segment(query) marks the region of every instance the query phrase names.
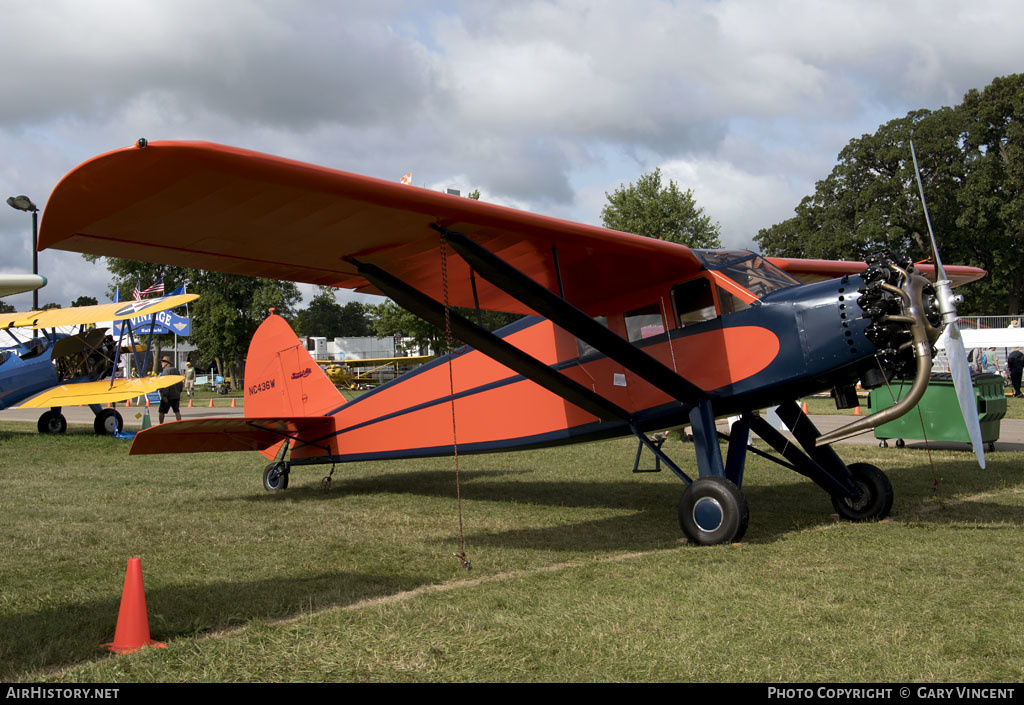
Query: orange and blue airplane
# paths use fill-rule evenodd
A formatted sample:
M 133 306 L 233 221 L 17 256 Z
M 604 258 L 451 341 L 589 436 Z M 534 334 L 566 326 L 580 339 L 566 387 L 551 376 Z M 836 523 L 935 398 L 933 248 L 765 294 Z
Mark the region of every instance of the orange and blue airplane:
M 633 435 L 687 485 L 678 505 L 681 529 L 693 543 L 712 544 L 741 539 L 750 515 L 742 489 L 746 453 L 751 431 L 778 453 L 764 455 L 812 480 L 830 495 L 839 515 L 853 521 L 885 518 L 892 507 L 893 489 L 883 471 L 867 463 L 845 464 L 829 443 L 900 416 L 915 405 L 928 383 L 934 343 L 943 335 L 957 344 L 955 298 L 949 287 L 984 276 L 982 269 L 936 265 L 919 265 L 887 252 L 861 262 L 767 258 L 745 250 L 706 251 L 235 148 L 199 142 L 140 142 L 94 158 L 71 171 L 55 188 L 44 213 L 38 246 L 339 287 L 385 296 L 452 334 L 464 346 L 351 401 L 345 401 L 281 317 L 270 314 L 251 341 L 245 372 L 245 417 L 189 420 L 155 427 L 137 434 L 131 454 L 257 449 L 271 462 L 263 470 L 266 490 L 285 489 L 293 467 L 521 449 Z M 856 385 L 874 389 L 894 378 L 913 379 L 912 391 L 901 402 L 828 434 L 820 434 L 795 400 L 827 389 L 841 409 L 857 406 Z M 671 460 L 651 434 L 680 424 L 693 427 L 696 477 Z M 452 307 L 522 313 L 521 320 L 491 333 Z M 758 414 L 758 410 L 773 405 L 797 441 L 793 443 Z M 736 415 L 723 459 L 715 418 Z M 976 400 L 964 402 L 969 425 L 977 425 Z

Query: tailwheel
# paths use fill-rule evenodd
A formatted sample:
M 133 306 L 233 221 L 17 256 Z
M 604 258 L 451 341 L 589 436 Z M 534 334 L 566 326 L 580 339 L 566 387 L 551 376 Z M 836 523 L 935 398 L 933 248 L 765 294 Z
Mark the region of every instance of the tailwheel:
M 711 545 L 739 541 L 745 533 L 749 520 L 749 509 L 744 496 L 739 488 L 729 480 L 721 477 L 711 476 L 697 479 L 685 490 L 679 502 L 679 521 L 684 534 L 691 541 L 700 545 Z
M 67 422 L 64 416 L 58 411 L 50 410 L 42 414 L 39 418 L 37 424 L 37 430 L 42 434 L 62 434 L 66 432 L 67 426 Z
M 894 493 L 890 482 L 885 474 L 876 466 L 865 463 L 855 463 L 848 466 L 855 484 L 861 491 L 861 497 L 856 500 L 845 497 L 832 495 L 832 503 L 838 514 L 844 519 L 856 522 L 881 520 L 888 516 L 892 508 Z
M 94 417 L 94 432 L 98 435 L 116 435 L 123 427 L 123 420 L 121 415 L 114 409 L 107 409 L 103 410 Z
M 267 465 L 263 473 L 263 486 L 266 491 L 271 492 L 287 489 L 290 469 L 289 464 L 283 461 L 276 461 Z

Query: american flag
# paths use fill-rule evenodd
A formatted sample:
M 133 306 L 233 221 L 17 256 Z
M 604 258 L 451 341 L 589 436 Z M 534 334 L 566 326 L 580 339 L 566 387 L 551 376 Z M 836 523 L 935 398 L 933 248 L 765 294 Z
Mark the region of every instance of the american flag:
M 134 290 L 133 295 L 135 300 L 140 300 L 143 296 L 156 293 L 157 294 L 163 294 L 164 290 L 164 285 L 162 281 L 143 290 L 140 290 L 137 285 Z

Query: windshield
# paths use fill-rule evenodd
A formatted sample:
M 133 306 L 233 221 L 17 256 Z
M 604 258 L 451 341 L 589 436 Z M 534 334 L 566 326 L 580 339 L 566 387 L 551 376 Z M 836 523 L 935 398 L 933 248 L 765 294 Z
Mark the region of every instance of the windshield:
M 760 299 L 769 293 L 780 289 L 800 284 L 797 280 L 760 256 L 748 251 L 723 250 L 719 251 L 696 251 L 709 269 L 715 270 L 739 284 Z

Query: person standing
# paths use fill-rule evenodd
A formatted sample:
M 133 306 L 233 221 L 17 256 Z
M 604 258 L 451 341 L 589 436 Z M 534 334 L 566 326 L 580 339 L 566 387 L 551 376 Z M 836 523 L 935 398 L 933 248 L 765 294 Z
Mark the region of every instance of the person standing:
M 195 369 L 192 365 L 191 361 L 186 361 L 186 368 L 184 372 L 184 392 L 191 398 L 194 394 L 196 376 Z
M 1024 355 L 1018 346 L 1007 356 L 1007 367 L 1009 371 L 1011 383 L 1014 391 L 1013 395 L 1016 399 L 1024 396 L 1021 391 L 1022 373 L 1024 373 Z
M 161 400 L 158 412 L 159 423 L 162 424 L 168 409 L 173 410 L 177 421 L 181 421 L 181 417 L 179 405 L 181 392 L 183 385 L 182 381 L 160 390 Z M 173 366 L 172 361 L 167 356 L 161 359 L 161 372 L 160 376 L 176 376 L 180 375 L 179 370 Z

